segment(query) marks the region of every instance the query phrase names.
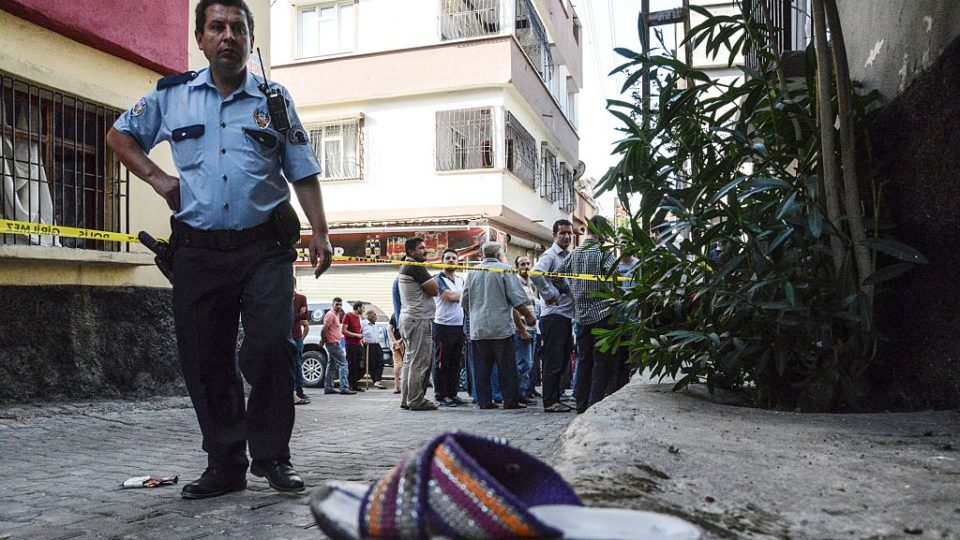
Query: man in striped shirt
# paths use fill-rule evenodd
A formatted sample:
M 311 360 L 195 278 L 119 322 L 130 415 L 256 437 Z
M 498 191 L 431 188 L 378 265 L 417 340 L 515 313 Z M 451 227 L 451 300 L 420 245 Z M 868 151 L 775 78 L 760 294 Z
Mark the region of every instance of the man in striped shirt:
M 616 359 L 608 352 L 602 352 L 596 345 L 597 336 L 593 334 L 593 330 L 609 328 L 614 305 L 610 298 L 597 298 L 596 294 L 605 290 L 605 281 L 567 278 L 566 282 L 573 297 L 575 317 L 578 327 L 577 341 L 578 355 L 575 390 L 578 414 L 585 412 L 587 408 L 603 399 L 608 380 L 614 372 Z M 590 230 L 585 237 L 585 241 L 568 256 L 559 267 L 558 272 L 606 276 L 614 266 L 615 258 L 611 255 L 602 252 L 596 232 L 598 228 L 608 226 L 607 220 L 601 216 L 594 216 L 590 221 Z

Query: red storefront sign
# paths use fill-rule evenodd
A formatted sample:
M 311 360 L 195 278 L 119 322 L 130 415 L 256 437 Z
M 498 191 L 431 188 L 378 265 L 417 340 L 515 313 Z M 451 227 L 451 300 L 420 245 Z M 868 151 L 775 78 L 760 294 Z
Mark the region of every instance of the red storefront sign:
M 362 232 L 331 232 L 330 236 L 335 255 L 356 258 L 402 260 L 405 256 L 405 243 L 407 239 L 416 237 L 423 238 L 428 252 L 428 262 L 439 262 L 444 249 L 454 249 L 458 254 L 462 262 L 481 261 L 481 245 L 490 239 L 501 239 L 506 234 L 489 227 L 471 227 L 459 229 L 435 229 L 425 228 L 421 230 L 401 229 L 373 229 Z M 309 264 L 309 255 L 306 251 L 312 235 L 302 235 L 298 249 L 299 255 L 297 264 Z M 357 261 L 334 261 L 334 264 L 378 264 L 370 261 L 355 260 Z

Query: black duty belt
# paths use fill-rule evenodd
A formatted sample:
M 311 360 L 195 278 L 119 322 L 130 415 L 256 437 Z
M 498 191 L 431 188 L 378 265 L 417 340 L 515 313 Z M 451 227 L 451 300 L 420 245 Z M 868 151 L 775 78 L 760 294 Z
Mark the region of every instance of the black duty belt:
M 245 246 L 257 241 L 269 239 L 276 241 L 277 237 L 273 221 L 268 221 L 248 229 L 236 230 L 214 230 L 210 231 L 196 229 L 176 220 L 172 220 L 173 240 L 178 247 L 189 247 L 222 250 L 231 250 Z

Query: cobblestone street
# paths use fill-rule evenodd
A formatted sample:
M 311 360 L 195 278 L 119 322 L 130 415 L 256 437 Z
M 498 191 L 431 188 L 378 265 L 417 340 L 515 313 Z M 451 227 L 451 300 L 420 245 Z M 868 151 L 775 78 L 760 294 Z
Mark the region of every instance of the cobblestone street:
M 264 480 L 248 474 L 248 490 L 208 500 L 190 501 L 180 498 L 181 485 L 197 478 L 206 465 L 195 416 L 187 398 L 169 398 L 135 402 L 101 402 L 39 406 L 0 406 L 0 538 L 191 538 L 232 536 L 246 538 L 322 538 L 305 503 L 310 490 L 326 479 L 372 481 L 386 472 L 400 457 L 442 431 L 455 429 L 507 438 L 516 446 L 550 462 L 558 448 L 558 438 L 574 415 L 544 414 L 539 407 L 516 411 L 481 411 L 472 405 L 432 412 L 410 412 L 399 409 L 399 397 L 390 390 L 372 390 L 356 396 L 324 395 L 321 389 L 307 389 L 313 403 L 299 407 L 291 445 L 293 462 L 309 487 L 306 493 L 294 496 L 277 493 Z M 119 489 L 123 479 L 147 475 L 180 475 L 180 485 L 146 489 Z

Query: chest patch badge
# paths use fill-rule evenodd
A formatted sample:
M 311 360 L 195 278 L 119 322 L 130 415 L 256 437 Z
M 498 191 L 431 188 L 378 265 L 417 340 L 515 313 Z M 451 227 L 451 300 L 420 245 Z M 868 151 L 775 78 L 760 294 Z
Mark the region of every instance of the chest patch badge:
M 256 123 L 261 129 L 266 127 L 271 123 L 271 118 L 267 111 L 261 108 L 259 108 L 253 111 L 253 117 Z
M 300 124 L 290 127 L 287 134 L 289 143 L 296 145 L 305 145 L 310 141 L 306 131 Z
M 140 115 L 144 112 L 147 107 L 147 103 L 146 99 L 142 97 L 137 102 L 132 108 L 130 112 L 131 116 L 135 117 Z

